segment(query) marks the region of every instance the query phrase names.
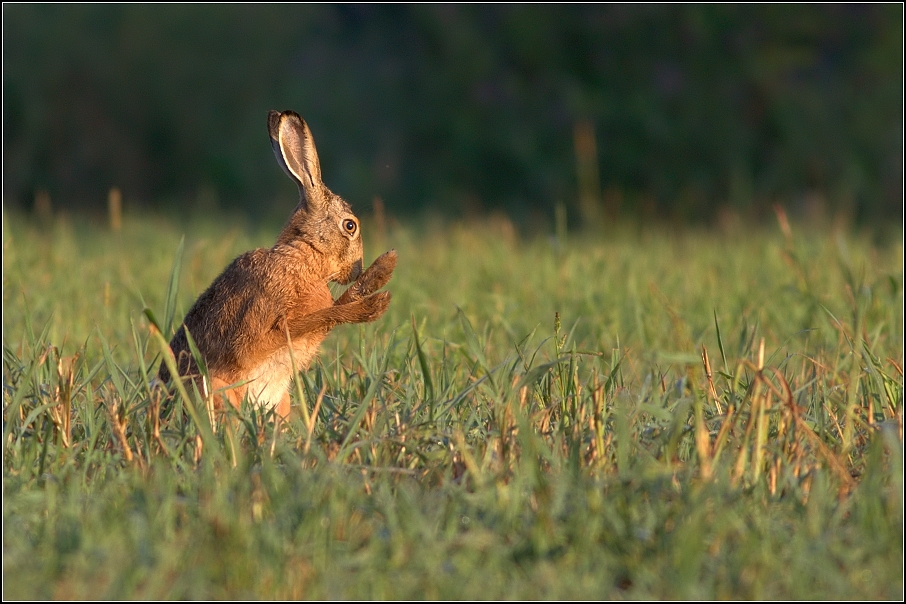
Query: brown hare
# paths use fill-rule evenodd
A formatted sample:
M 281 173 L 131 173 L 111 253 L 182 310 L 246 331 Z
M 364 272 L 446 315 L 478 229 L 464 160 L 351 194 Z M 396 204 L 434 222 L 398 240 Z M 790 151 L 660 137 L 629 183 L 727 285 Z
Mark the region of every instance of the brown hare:
M 258 407 L 273 408 L 284 418 L 290 411 L 289 387 L 294 369 L 306 370 L 328 332 L 340 323 L 361 323 L 376 320 L 387 310 L 391 297 L 389 292 L 375 293 L 389 281 L 398 259 L 394 250 L 385 253 L 363 272 L 363 248 L 359 222 L 347 202 L 329 190 L 321 181 L 321 170 L 312 135 L 305 121 L 296 112 L 269 112 L 268 131 L 279 164 L 298 186 L 301 200 L 271 249 L 256 249 L 237 257 L 196 301 L 170 343 L 181 377 L 193 380 L 205 397 L 213 393 L 215 409 L 222 407 L 224 398 L 237 408 L 245 396 Z M 210 383 L 204 381 L 188 347 L 187 328 L 207 366 Z M 352 285 L 335 301 L 328 287 L 329 281 Z M 158 376 L 165 384 L 172 376 L 162 362 Z

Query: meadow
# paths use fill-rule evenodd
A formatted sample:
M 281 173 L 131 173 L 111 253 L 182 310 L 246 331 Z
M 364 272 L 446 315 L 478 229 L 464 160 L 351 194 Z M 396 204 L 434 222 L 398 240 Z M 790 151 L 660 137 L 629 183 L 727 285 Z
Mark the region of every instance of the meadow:
M 294 413 L 285 423 L 246 407 L 212 423 L 197 392 L 176 392 L 177 413 L 160 420 L 160 395 L 150 387 L 164 344 L 195 298 L 236 254 L 273 243 L 278 227 L 199 218 L 181 222 L 127 213 L 120 231 L 81 217 L 34 218 L 3 214 L 3 595 L 5 599 L 892 599 L 903 598 L 903 232 L 888 240 L 849 227 L 778 221 L 760 226 L 737 224 L 711 230 L 621 223 L 582 233 L 521 234 L 501 217 L 465 222 L 363 223 L 367 262 L 392 246 L 399 254 L 390 309 L 378 323 L 338 327 L 326 340 L 318 360 L 293 383 Z

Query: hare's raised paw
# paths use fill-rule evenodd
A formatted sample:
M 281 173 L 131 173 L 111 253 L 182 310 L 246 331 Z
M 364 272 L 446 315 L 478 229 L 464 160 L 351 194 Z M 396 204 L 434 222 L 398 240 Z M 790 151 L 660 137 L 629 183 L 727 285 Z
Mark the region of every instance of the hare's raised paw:
M 395 249 L 391 249 L 374 260 L 367 272 L 375 271 L 376 274 L 386 275 L 388 281 L 396 265 L 398 257 L 397 253 Z
M 359 307 L 357 314 L 359 318 L 357 322 L 370 322 L 375 320 L 385 313 L 389 306 L 391 298 L 390 292 L 381 292 L 367 296 L 351 305 Z
M 398 256 L 395 250 L 390 250 L 377 258 L 360 277 L 357 281 L 360 286 L 361 295 L 368 295 L 375 292 L 383 287 L 391 278 L 396 265 Z
M 345 304 L 359 300 L 379 290 L 391 279 L 398 257 L 395 250 L 390 250 L 377 258 L 338 299 L 335 304 Z
M 288 326 L 293 339 L 303 337 L 314 332 L 324 330 L 328 331 L 334 327 L 343 323 L 362 323 L 374 321 L 384 313 L 389 306 L 391 296 L 389 292 L 380 292 L 343 305 L 337 304 L 321 309 L 309 314 L 287 319 Z M 277 336 L 282 335 L 278 329 Z

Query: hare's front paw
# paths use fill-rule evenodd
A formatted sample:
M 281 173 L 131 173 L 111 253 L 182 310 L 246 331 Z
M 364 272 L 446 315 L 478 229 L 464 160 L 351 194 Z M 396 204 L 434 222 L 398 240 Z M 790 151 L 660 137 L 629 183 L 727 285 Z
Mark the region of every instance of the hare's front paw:
M 376 320 L 386 311 L 390 304 L 391 296 L 390 292 L 382 292 L 370 295 L 352 304 L 358 308 L 357 317 L 359 322 L 370 322 Z
M 337 300 L 336 304 L 344 304 L 360 300 L 382 288 L 390 279 L 397 262 L 397 254 L 395 250 L 390 250 L 377 258 Z
M 379 256 L 365 272 L 363 281 L 369 289 L 369 293 L 381 288 L 389 281 L 395 268 L 397 262 L 398 256 L 395 250 L 391 250 Z

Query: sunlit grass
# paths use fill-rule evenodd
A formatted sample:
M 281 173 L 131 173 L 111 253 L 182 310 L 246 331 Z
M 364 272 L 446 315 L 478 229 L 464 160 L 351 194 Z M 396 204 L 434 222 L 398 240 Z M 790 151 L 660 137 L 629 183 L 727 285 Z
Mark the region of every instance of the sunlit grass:
M 283 425 L 248 408 L 210 423 L 200 396 L 176 394 L 177 407 L 193 410 L 159 422 L 160 395 L 149 385 L 168 332 L 157 338 L 143 311 L 162 319 L 176 252 L 185 234 L 178 292 L 172 302 L 177 320 L 233 256 L 273 241 L 276 231 L 200 222 L 177 228 L 159 219 L 128 217 L 120 234 L 86 222 L 59 220 L 43 228 L 9 215 L 4 222 L 4 596 L 12 598 L 798 598 L 899 598 L 902 594 L 903 245 L 875 245 L 869 238 L 848 232 L 758 229 L 719 233 L 616 228 L 580 236 L 521 239 L 507 222 L 397 227 L 381 232 L 365 221 L 366 261 L 393 246 L 400 252 L 390 310 L 377 324 L 338 327 L 325 343 L 320 359 L 296 384 L 296 413 Z

